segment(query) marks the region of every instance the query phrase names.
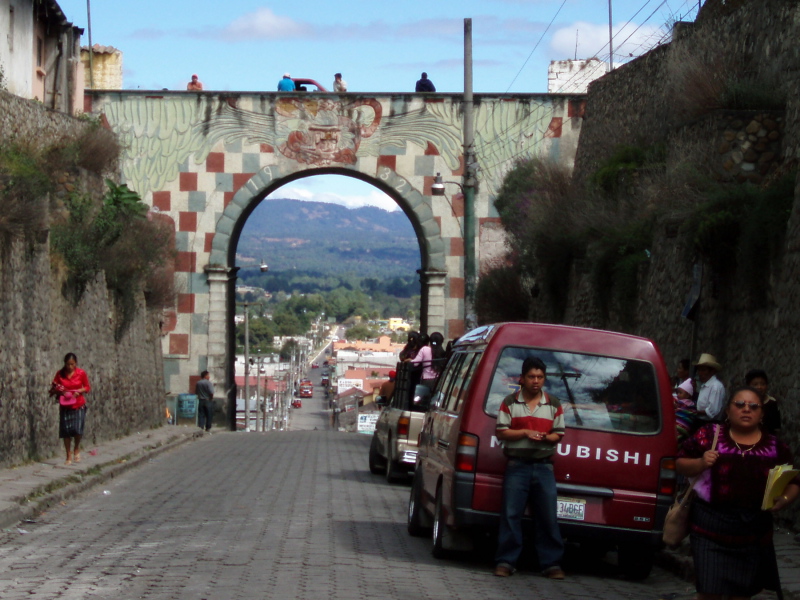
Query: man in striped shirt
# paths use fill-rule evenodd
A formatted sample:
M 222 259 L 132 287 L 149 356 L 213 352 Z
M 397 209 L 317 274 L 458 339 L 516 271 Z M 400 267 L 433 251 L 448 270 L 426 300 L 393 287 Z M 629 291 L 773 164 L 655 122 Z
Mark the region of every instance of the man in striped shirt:
M 530 505 L 535 527 L 534 541 L 540 569 L 546 578 L 564 580 L 564 573 L 560 566 L 564 548 L 557 521 L 557 491 L 551 458 L 565 431 L 563 410 L 559 399 L 543 392 L 546 376 L 546 365 L 540 358 L 530 356 L 523 361 L 520 379 L 520 390 L 506 397 L 500 407 L 497 418 L 496 435 L 504 444 L 504 453 L 508 459 L 504 480 L 502 504 L 494 575 L 505 577 L 512 574 L 523 547 L 522 520 L 526 505 Z

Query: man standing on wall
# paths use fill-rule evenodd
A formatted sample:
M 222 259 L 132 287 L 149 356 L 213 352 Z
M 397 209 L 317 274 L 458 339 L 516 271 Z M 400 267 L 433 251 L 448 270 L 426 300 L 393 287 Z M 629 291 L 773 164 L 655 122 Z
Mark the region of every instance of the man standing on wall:
M 204 90 L 202 82 L 200 82 L 197 74 L 193 74 L 190 81 L 187 85 L 187 91 L 200 91 Z
M 210 373 L 206 370 L 201 373 L 200 380 L 196 383 L 195 392 L 198 398 L 198 426 L 206 431 L 210 431 L 213 422 L 214 408 L 214 388 L 213 384 L 210 380 Z
M 333 88 L 334 92 L 338 92 L 340 93 L 347 92 L 347 83 L 342 78 L 342 74 L 337 72 L 334 76 Z
M 560 566 L 564 548 L 557 520 L 557 493 L 552 460 L 555 448 L 566 431 L 562 406 L 559 399 L 543 392 L 546 376 L 546 365 L 539 357 L 529 357 L 523 361 L 520 378 L 520 390 L 506 397 L 501 404 L 497 417 L 496 437 L 504 442 L 504 453 L 508 459 L 503 486 L 503 495 L 494 575 L 504 577 L 512 575 L 523 547 L 522 516 L 529 502 L 535 527 L 535 548 L 541 573 L 549 579 L 562 580 L 565 576 Z
M 416 82 L 415 91 L 418 92 L 436 92 L 436 89 L 433 83 L 428 77 L 427 72 L 421 72 L 421 78 Z
M 295 82 L 291 78 L 290 74 L 287 71 L 279 82 L 277 88 L 278 91 L 296 91 Z

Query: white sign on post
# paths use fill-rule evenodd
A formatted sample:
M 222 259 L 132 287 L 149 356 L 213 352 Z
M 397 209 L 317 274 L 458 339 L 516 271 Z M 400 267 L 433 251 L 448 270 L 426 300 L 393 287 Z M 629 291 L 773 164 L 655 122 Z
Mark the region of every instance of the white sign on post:
M 374 432 L 379 415 L 379 413 L 362 413 L 358 415 L 357 433 L 361 433 L 370 434 Z
M 342 393 L 350 389 L 355 388 L 364 391 L 364 383 L 362 379 L 353 379 L 339 378 L 337 384 L 338 382 L 338 391 L 342 392 Z

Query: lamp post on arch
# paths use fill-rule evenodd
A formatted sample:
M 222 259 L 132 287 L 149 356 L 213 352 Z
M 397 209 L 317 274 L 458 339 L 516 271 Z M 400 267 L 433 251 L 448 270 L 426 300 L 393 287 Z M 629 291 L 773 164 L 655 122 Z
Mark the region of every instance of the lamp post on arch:
M 236 303 L 237 306 L 242 306 L 244 310 L 245 337 L 244 344 L 244 361 L 245 367 L 244 371 L 245 375 L 244 409 L 245 415 L 244 432 L 250 432 L 250 382 L 249 378 L 250 372 L 249 339 L 249 307 L 251 303 L 247 302 L 242 303 Z M 267 272 L 269 268 L 266 262 L 262 260 L 258 268 L 262 273 Z M 256 268 L 256 266 L 246 266 L 237 268 L 237 272 L 243 269 Z

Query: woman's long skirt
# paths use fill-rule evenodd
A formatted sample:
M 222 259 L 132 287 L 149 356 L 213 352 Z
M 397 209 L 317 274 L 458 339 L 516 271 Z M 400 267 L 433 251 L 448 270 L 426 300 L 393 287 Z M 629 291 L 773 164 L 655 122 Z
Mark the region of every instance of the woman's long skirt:
M 60 406 L 59 435 L 61 439 L 70 437 L 81 436 L 84 434 L 86 405 L 78 409 L 72 409 Z
M 692 502 L 690 538 L 695 567 L 696 587 L 699 593 L 752 597 L 764 589 L 779 590 L 780 584 L 774 547 L 772 539 L 773 529 L 772 513 L 768 511 L 715 506 L 697 498 Z

